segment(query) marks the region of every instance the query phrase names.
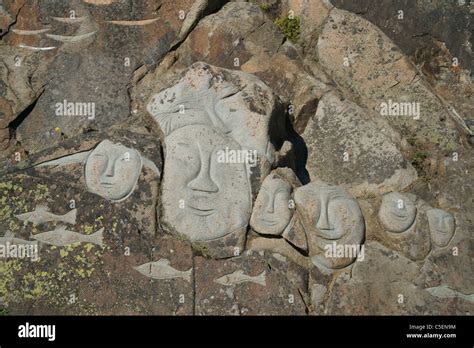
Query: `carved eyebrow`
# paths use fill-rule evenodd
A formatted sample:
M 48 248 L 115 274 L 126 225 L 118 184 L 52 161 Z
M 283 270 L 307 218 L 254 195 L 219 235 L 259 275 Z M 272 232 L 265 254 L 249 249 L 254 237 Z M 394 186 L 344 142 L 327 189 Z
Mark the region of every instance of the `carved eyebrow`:
M 329 195 L 329 199 L 345 198 L 349 198 L 346 195 L 340 192 L 337 192 Z
M 275 194 L 282 192 L 285 193 L 288 191 L 284 188 L 279 188 L 275 191 Z

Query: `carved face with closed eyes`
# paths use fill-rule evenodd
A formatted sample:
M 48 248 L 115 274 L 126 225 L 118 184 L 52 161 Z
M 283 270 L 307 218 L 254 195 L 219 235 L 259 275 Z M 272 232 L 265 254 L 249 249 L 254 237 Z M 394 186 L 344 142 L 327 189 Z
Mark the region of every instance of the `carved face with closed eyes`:
M 255 202 L 254 210 L 253 211 L 250 222 L 251 227 L 257 232 L 262 234 L 281 235 L 290 221 L 293 214 L 293 210 L 289 208 L 289 201 L 291 197 L 291 187 L 289 183 L 278 175 L 270 174 L 263 182 Z
M 188 125 L 174 131 L 165 138 L 166 152 L 164 174 L 162 188 L 163 222 L 177 232 L 188 237 L 192 241 L 209 241 L 222 237 L 247 225 L 251 211 L 251 205 L 250 184 L 245 163 L 227 163 L 219 160 L 219 154 L 226 149 L 231 151 L 240 149 L 239 145 L 233 140 L 215 129 L 205 125 Z
M 365 224 L 363 216 L 357 201 L 341 188 L 321 182 L 312 182 L 297 189 L 295 195 L 296 210 L 298 210 L 307 234 L 309 252 L 311 261 L 316 265 L 321 265 L 330 269 L 338 269 L 346 266 L 352 263 L 356 258 L 355 254 L 340 258 L 326 256 L 324 251 L 333 243 L 339 245 L 360 246 L 365 236 Z
M 439 209 L 431 209 L 427 211 L 428 222 L 432 240 L 433 240 L 434 244 L 440 247 L 444 247 L 449 244 L 450 241 L 454 234 L 455 228 L 455 223 L 453 215 L 443 210 Z
M 112 201 L 119 201 L 128 197 L 134 189 L 140 175 L 142 168 L 142 162 L 140 154 L 134 149 L 128 148 L 120 144 L 115 144 L 105 139 L 91 152 L 87 158 L 85 166 L 85 180 L 88 190 Z
M 401 193 L 393 192 L 383 196 L 382 203 L 379 212 L 379 218 L 384 228 L 388 231 L 395 233 L 401 233 L 408 230 L 413 224 L 415 220 L 417 212 L 417 209 L 414 202 L 407 196 Z

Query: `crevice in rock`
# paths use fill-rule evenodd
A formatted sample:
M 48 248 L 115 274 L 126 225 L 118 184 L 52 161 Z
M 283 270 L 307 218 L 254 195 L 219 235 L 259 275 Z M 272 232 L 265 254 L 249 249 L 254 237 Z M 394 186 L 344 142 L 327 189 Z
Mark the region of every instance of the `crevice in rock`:
M 298 289 L 297 287 L 298 293 L 305 307 L 305 314 L 308 315 L 309 315 L 310 310 L 309 309 L 309 305 L 310 304 L 306 303 L 310 301 L 307 301 L 306 296 L 304 296 L 304 294 L 299 287 Z
M 295 173 L 300 181 L 304 185 L 310 182 L 310 177 L 306 167 L 308 156 L 308 150 L 305 142 L 303 138 L 294 130 L 290 119 L 287 113 L 285 118 L 286 124 L 287 139 L 293 144 L 293 151 L 295 159 Z
M 16 133 L 17 129 L 21 124 L 30 114 L 33 110 L 37 103 L 43 92 L 43 90 L 36 99 L 28 106 L 21 112 L 16 116 L 16 118 L 9 123 L 8 126 L 10 134 L 10 139 L 14 139 L 17 140 L 16 137 Z
M 14 21 L 9 25 L 4 33 L 0 33 L 0 41 L 3 40 L 3 36 L 4 36 L 10 32 L 11 27 L 12 27 L 17 23 L 18 17 L 21 11 L 25 5 L 27 3 L 23 3 L 20 8 L 19 8 L 17 13 L 16 13 Z
M 168 53 L 169 53 L 178 49 L 181 44 L 187 39 L 189 35 L 199 23 L 202 19 L 219 11 L 229 0 L 223 0 L 219 1 L 213 0 L 209 0 L 211 1 L 208 1 L 205 8 L 202 13 L 200 13 L 185 35 L 177 42 L 172 45 L 168 51 Z M 213 4 L 215 6 L 213 6 L 209 4 Z
M 308 251 L 302 249 L 294 244 L 290 241 L 285 239 L 291 246 L 292 247 L 298 252 L 302 255 L 306 257 L 310 256 L 309 255 Z

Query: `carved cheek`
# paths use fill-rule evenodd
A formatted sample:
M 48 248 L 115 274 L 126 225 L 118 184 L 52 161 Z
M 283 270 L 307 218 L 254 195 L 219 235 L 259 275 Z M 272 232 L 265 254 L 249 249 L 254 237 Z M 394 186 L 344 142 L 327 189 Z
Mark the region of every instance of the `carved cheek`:
M 292 210 L 288 208 L 290 198 L 290 194 L 287 192 L 282 192 L 280 191 L 275 195 L 274 200 L 275 209 L 275 213 L 282 216 L 282 220 L 292 215 Z
M 330 224 L 334 229 L 334 235 L 341 238 L 352 230 L 355 229 L 358 222 L 352 208 L 352 202 L 344 199 L 336 199 L 331 201 L 328 205 L 328 217 Z
M 188 146 L 174 146 L 169 148 L 166 155 L 166 161 L 165 165 L 171 169 L 174 178 L 173 180 L 180 178 L 188 180 L 191 180 L 197 176 L 199 172 L 200 164 L 199 157 L 195 150 Z
M 119 158 L 115 163 L 115 170 L 114 168 L 116 178 L 121 181 L 121 186 L 129 188 L 136 180 L 139 175 L 140 167 L 139 161 L 134 158 L 129 161 L 125 161 Z
M 257 216 L 261 217 L 260 216 L 264 215 L 268 202 L 268 194 L 265 192 L 261 190 L 260 190 L 255 203 L 255 211 L 257 215 Z
M 452 233 L 453 227 L 453 220 L 451 216 L 447 215 L 443 217 L 442 216 L 440 223 L 440 228 L 444 233 L 448 233 L 448 234 Z
M 107 164 L 107 157 L 102 155 L 98 156 L 94 156 L 88 159 L 86 166 L 86 180 L 90 186 L 97 187 L 95 186 L 99 185 L 101 175 L 105 171 Z
M 91 173 L 98 177 L 98 176 L 102 175 L 103 172 L 105 172 L 108 162 L 108 158 L 104 155 L 99 155 L 95 156 L 92 156 L 94 157 L 90 160 L 90 164 Z

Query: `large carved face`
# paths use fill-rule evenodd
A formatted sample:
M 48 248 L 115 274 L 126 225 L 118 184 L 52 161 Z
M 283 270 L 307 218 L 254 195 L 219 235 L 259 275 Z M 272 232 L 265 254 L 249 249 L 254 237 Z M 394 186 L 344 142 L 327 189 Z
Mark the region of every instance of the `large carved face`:
M 409 229 L 415 221 L 417 209 L 413 201 L 408 197 L 400 193 L 393 192 L 383 196 L 382 203 L 379 212 L 379 218 L 384 228 L 388 231 L 396 233 L 400 233 Z
M 440 209 L 429 209 L 427 213 L 428 220 L 431 237 L 433 241 L 437 246 L 442 247 L 446 246 L 449 242 L 453 236 L 455 229 L 455 224 L 453 215 L 447 212 Z
M 306 185 L 296 190 L 295 196 L 296 208 L 302 219 L 307 234 L 311 258 L 314 264 L 319 263 L 330 268 L 340 268 L 352 263 L 355 257 L 333 258 L 328 258 L 324 256 L 324 251 L 328 246 L 334 242 L 338 245 L 360 245 L 363 241 L 365 229 L 364 218 L 356 200 L 339 187 L 317 182 Z
M 134 189 L 140 175 L 142 167 L 142 162 L 140 154 L 135 150 L 119 144 L 115 144 L 105 139 L 90 153 L 86 161 L 85 168 L 85 180 L 88 190 L 112 201 L 118 201 L 127 198 Z
M 162 188 L 163 222 L 177 232 L 186 236 L 193 241 L 208 241 L 222 237 L 238 229 L 246 226 L 250 217 L 251 205 L 250 187 L 245 163 L 227 163 L 219 160 L 221 151 L 238 150 L 239 146 L 235 141 L 212 128 L 202 125 L 192 125 L 179 128 L 165 138 L 166 150 L 164 173 Z
M 281 235 L 290 221 L 293 214 L 293 210 L 289 208 L 289 201 L 291 197 L 291 187 L 289 183 L 277 175 L 269 174 L 263 182 L 256 200 L 250 222 L 251 227 L 257 232 L 262 234 Z

